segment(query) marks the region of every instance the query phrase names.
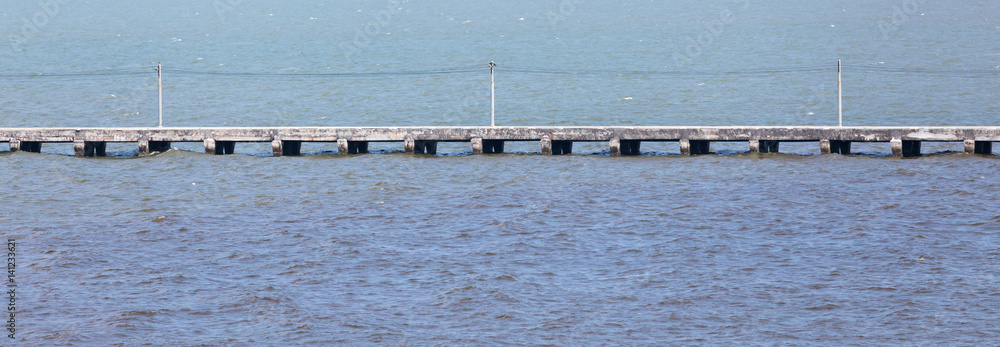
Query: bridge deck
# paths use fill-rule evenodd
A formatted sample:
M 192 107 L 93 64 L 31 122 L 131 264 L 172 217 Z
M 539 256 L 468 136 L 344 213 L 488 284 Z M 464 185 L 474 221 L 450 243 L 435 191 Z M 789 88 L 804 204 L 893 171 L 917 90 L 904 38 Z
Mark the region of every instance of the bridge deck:
M 474 153 L 502 153 L 504 141 L 539 141 L 544 154 L 572 154 L 572 142 L 608 141 L 612 155 L 638 155 L 641 142 L 680 142 L 682 154 L 708 154 L 711 142 L 747 141 L 751 152 L 778 152 L 779 142 L 819 142 L 823 153 L 849 154 L 852 142 L 889 142 L 896 156 L 919 156 L 921 142 L 963 142 L 969 153 L 992 154 L 992 142 L 1000 142 L 1000 127 L 843 127 L 713 126 L 691 127 L 629 126 L 577 126 L 573 127 L 171 127 L 139 128 L 0 128 L 0 141 L 9 143 L 12 151 L 20 150 L 38 152 L 42 143 L 72 142 L 77 156 L 102 155 L 107 142 L 137 142 L 141 155 L 168 149 L 171 142 L 205 142 L 206 153 L 229 154 L 237 142 L 271 142 L 276 156 L 298 154 L 302 142 L 337 142 L 339 151 L 345 154 L 366 153 L 368 142 L 403 142 L 407 153 L 435 153 L 437 142 L 471 142 Z

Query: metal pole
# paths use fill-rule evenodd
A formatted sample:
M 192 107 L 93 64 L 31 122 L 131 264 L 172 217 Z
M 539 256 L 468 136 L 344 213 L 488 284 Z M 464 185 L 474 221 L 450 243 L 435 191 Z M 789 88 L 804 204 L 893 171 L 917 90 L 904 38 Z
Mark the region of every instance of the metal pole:
M 841 61 L 842 60 L 838 59 L 838 106 L 839 126 L 843 127 L 842 97 L 842 81 L 841 76 L 842 74 Z
M 159 118 L 158 127 L 162 127 L 163 118 L 162 115 L 163 114 L 162 109 L 162 71 L 161 64 L 158 64 L 156 69 L 158 76 L 158 80 L 159 102 Z
M 495 126 L 495 98 L 494 75 L 494 68 L 496 65 L 492 60 L 489 65 L 491 70 L 491 90 L 490 88 L 491 96 L 491 126 Z

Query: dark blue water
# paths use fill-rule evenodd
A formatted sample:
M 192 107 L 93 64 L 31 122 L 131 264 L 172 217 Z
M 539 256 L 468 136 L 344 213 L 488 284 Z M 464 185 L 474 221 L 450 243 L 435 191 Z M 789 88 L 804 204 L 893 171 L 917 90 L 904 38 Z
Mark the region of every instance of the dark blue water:
M 468 144 L 442 144 L 438 156 L 405 156 L 401 144 L 374 144 L 377 154 L 339 157 L 333 144 L 306 144 L 303 157 L 270 158 L 268 144 L 238 144 L 236 156 L 204 156 L 199 144 L 179 144 L 165 153 L 139 158 L 132 144 L 111 144 L 109 158 L 74 158 L 70 144 L 46 145 L 42 154 L 0 152 L 0 235 L 18 240 L 18 338 L 2 345 L 214 345 L 283 344 L 408 345 L 774 345 L 993 345 L 1000 341 L 1000 261 L 997 156 L 964 155 L 960 144 L 924 144 L 924 157 L 892 159 L 887 144 L 857 144 L 854 156 L 819 156 L 816 144 L 782 144 L 782 154 L 748 155 L 745 143 L 713 143 L 714 155 L 681 157 L 676 144 L 643 144 L 643 157 L 609 157 L 605 144 L 578 144 L 572 156 L 543 158 L 536 143 L 508 143 L 509 155 L 472 155 Z M 999 7 L 993 4 L 912 1 L 779 3 L 727 1 L 689 2 L 514 1 L 501 3 L 386 1 L 255 3 L 233 1 L 108 4 L 67 0 L 58 6 L 6 1 L 0 16 L 0 127 L 153 126 L 157 118 L 155 63 L 164 64 L 164 124 L 174 126 L 311 126 L 482 125 L 489 123 L 489 61 L 497 61 L 497 124 L 507 125 L 836 125 L 836 59 L 844 59 L 844 112 L 846 125 L 998 125 Z M 22 30 L 40 12 L 48 22 Z

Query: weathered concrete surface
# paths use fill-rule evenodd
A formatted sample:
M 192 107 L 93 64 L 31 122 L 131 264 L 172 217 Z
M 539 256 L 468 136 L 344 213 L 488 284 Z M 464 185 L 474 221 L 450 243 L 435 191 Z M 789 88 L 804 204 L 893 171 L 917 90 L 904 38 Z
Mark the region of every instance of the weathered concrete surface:
M 237 142 L 272 142 L 275 154 L 294 155 L 294 145 L 286 153 L 285 148 L 302 142 L 337 142 L 341 153 L 366 153 L 368 142 L 404 142 L 405 149 L 412 142 L 413 152 L 417 152 L 418 143 L 423 143 L 423 153 L 436 152 L 436 142 L 471 142 L 474 153 L 503 153 L 504 141 L 541 141 L 547 136 L 548 146 L 543 143 L 542 152 L 548 154 L 570 154 L 575 141 L 608 141 L 613 154 L 638 154 L 641 141 L 678 141 L 683 154 L 708 154 L 712 141 L 746 141 L 759 152 L 776 152 L 779 142 L 820 142 L 821 152 L 849 154 L 851 142 L 889 142 L 899 156 L 919 155 L 921 142 L 964 142 L 972 153 L 992 153 L 992 142 L 1000 141 L 1000 127 L 652 127 L 632 126 L 628 127 L 295 127 L 187 128 L 183 127 L 159 128 L 0 128 L 0 141 L 9 141 L 12 150 L 39 151 L 42 143 L 83 143 L 83 155 L 87 154 L 87 143 L 93 143 L 94 156 L 98 153 L 98 143 L 117 142 L 136 142 L 141 154 L 168 149 L 171 142 L 205 142 L 206 153 L 231 154 Z M 617 147 L 611 142 L 617 138 Z
M 219 141 L 250 142 L 269 142 L 277 138 L 288 141 L 321 142 L 335 142 L 339 140 L 378 142 L 403 142 L 407 136 L 417 140 L 468 142 L 475 136 L 486 140 L 519 141 L 538 141 L 546 134 L 553 141 L 607 141 L 611 139 L 653 141 L 677 141 L 681 139 L 716 141 L 747 141 L 751 140 L 802 141 L 837 140 L 859 142 L 888 142 L 895 138 L 907 141 L 921 141 L 960 142 L 967 140 L 995 142 L 1000 141 L 1000 127 L 646 127 L 629 127 L 304 127 L 230 128 L 98 128 L 85 129 L 65 128 L 0 128 L 0 140 L 13 140 L 45 142 L 72 142 L 80 137 L 93 142 L 137 142 L 141 136 L 151 141 L 182 142 L 199 142 L 209 138 Z

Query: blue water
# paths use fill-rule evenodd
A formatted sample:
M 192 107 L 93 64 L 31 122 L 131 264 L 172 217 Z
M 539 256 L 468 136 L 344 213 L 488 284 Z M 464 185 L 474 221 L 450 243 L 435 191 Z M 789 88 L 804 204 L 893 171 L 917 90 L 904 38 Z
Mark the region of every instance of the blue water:
M 3 339 L 3 345 L 213 345 L 284 344 L 407 345 L 731 345 L 996 345 L 1000 300 L 1000 213 L 994 206 L 1000 192 L 997 156 L 963 154 L 961 144 L 924 144 L 924 157 L 894 160 L 886 144 L 856 144 L 854 156 L 819 156 L 816 144 L 782 144 L 782 154 L 748 155 L 746 143 L 713 143 L 714 155 L 681 157 L 676 144 L 644 144 L 642 157 L 609 157 L 606 144 L 578 144 L 570 157 L 542 157 L 536 143 L 508 143 L 509 155 L 472 155 L 468 144 L 442 144 L 437 156 L 405 156 L 401 144 L 377 144 L 373 155 L 338 156 L 333 144 L 305 144 L 305 156 L 272 158 L 268 144 L 238 144 L 235 156 L 205 156 L 198 144 L 177 143 L 171 151 L 139 158 L 133 144 L 109 144 L 110 158 L 76 159 L 69 144 L 45 144 L 42 154 L 0 152 L 0 236 L 19 240 L 17 340 Z M 0 10 L 0 127 L 156 126 L 157 117 L 156 63 L 164 68 L 164 126 L 329 126 L 484 125 L 489 124 L 489 61 L 496 61 L 497 125 L 837 125 L 837 59 L 844 61 L 844 125 L 998 125 L 1000 5 L 994 3 L 907 1 L 534 1 L 364 1 L 268 3 L 229 0 L 109 3 L 66 0 L 39 3 L 6 1 Z

